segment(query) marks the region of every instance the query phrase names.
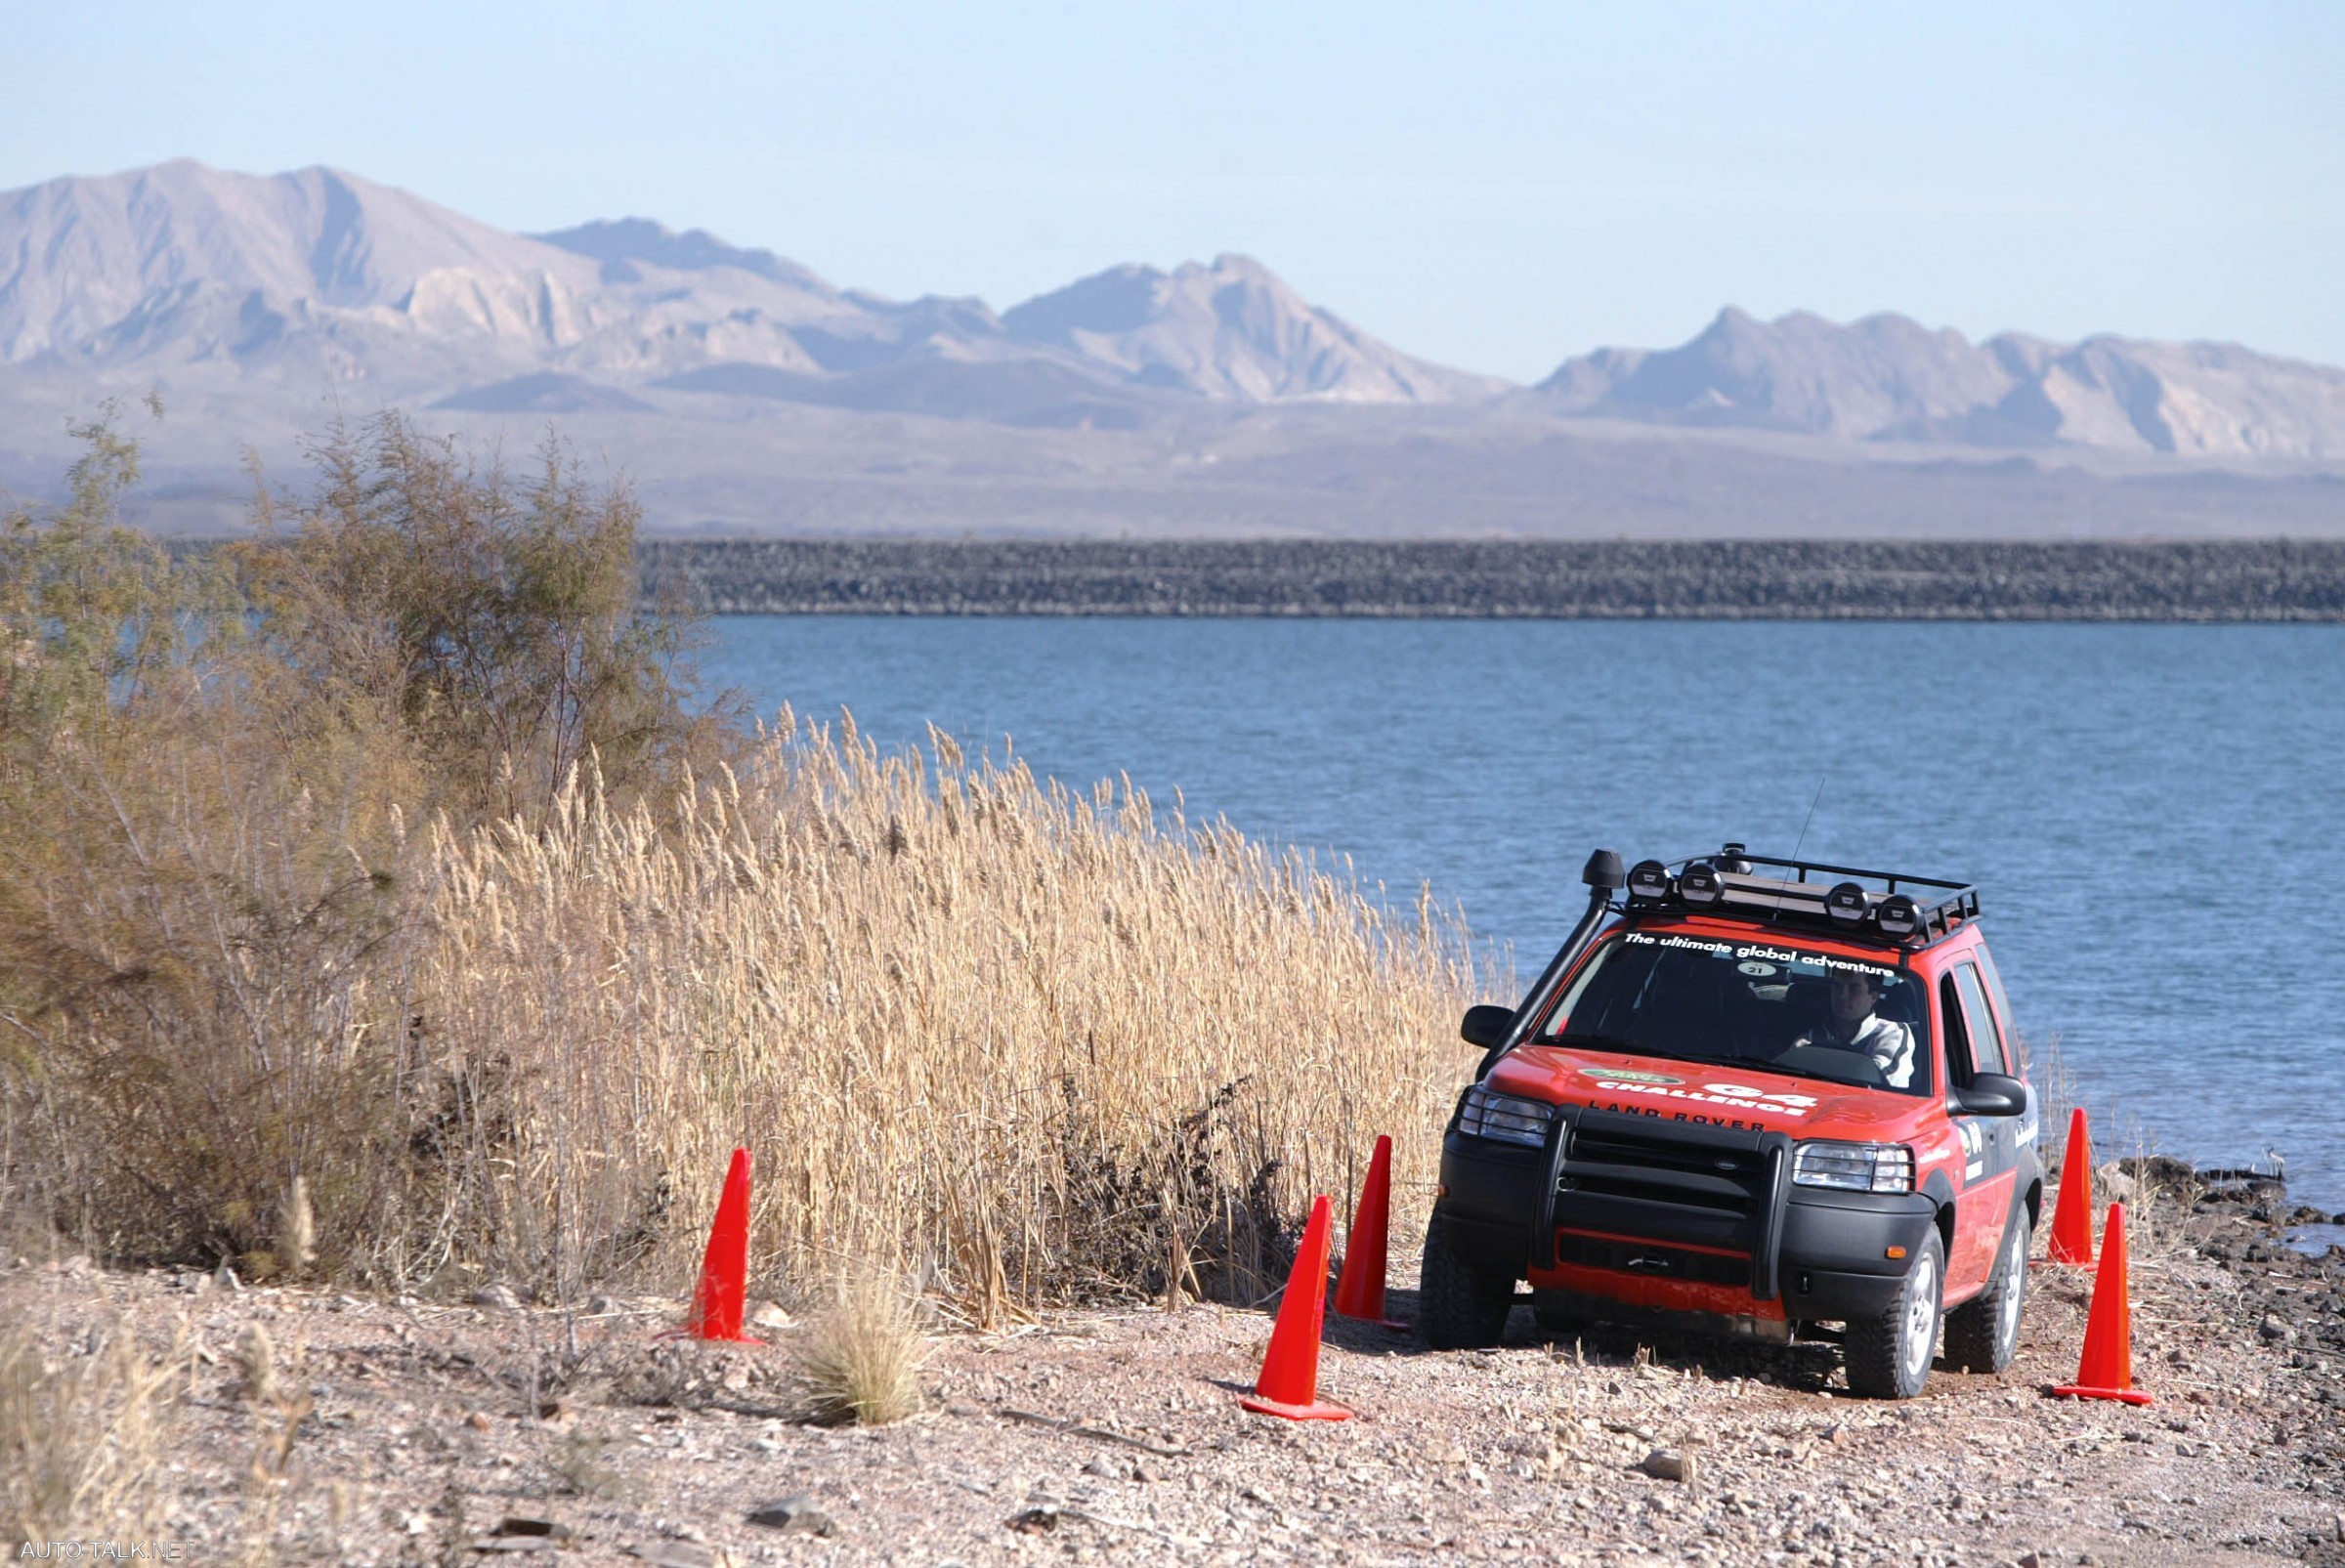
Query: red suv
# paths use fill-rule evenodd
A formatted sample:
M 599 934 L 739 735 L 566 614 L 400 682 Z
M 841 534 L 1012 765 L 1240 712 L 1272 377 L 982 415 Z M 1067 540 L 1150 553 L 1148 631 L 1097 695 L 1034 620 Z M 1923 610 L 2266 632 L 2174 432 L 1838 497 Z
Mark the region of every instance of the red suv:
M 1623 868 L 1617 854 L 1599 850 L 1587 864 L 1590 909 L 1520 1005 L 1470 1008 L 1460 1033 L 1486 1054 L 1444 1132 L 1440 1186 L 1424 1247 L 1420 1311 L 1427 1338 L 1438 1349 L 1498 1344 L 1522 1280 L 1541 1326 L 1557 1331 L 1589 1319 L 1668 1324 L 1786 1342 L 1799 1328 L 1839 1322 L 1850 1388 L 1868 1397 L 1911 1398 L 1925 1386 L 1943 1324 L 1946 1360 L 1965 1371 L 2002 1371 L 2014 1355 L 2041 1188 L 2038 1101 L 2025 1081 L 2003 987 L 1978 922 L 1978 890 L 1943 880 L 1752 855 L 1731 843 L 1717 857 Z

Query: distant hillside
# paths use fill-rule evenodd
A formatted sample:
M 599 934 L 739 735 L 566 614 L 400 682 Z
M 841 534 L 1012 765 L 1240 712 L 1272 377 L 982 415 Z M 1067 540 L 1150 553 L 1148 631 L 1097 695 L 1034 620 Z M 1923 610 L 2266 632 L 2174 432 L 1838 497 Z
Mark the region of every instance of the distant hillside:
M 2065 445 L 2171 454 L 2322 459 L 2345 456 L 2345 372 L 2220 344 L 2173 344 L 2096 336 L 2067 347 L 2009 333 L 1974 345 L 1956 331 L 1932 331 L 1899 315 L 1878 315 L 1843 326 L 1802 312 L 1766 323 L 1730 307 L 1690 342 L 1666 352 L 1607 349 L 1567 361 L 1534 391 L 1540 402 L 1557 411 L 1677 423 L 1799 432 L 1845 438 L 2012 446 Z
M 927 297 L 904 303 L 838 288 L 788 258 L 633 217 L 532 236 L 505 233 L 406 193 L 327 168 L 261 178 L 181 161 L 100 179 L 64 179 L 0 196 L 0 364 L 41 372 L 205 367 L 366 386 L 457 408 L 621 407 L 634 389 L 652 385 L 835 406 L 1046 423 L 1134 422 L 1168 394 L 1216 403 L 1328 400 L 1406 404 L 1499 393 L 1507 384 L 1415 360 L 1304 302 L 1265 268 L 1236 257 L 1164 274 L 1126 268 L 1031 302 L 1006 322 L 979 300 Z M 516 398 L 511 383 L 541 389 L 562 376 L 550 406 L 537 391 Z
M 2008 334 L 1980 344 L 1890 315 L 1842 325 L 1803 314 L 1765 323 L 1733 309 L 1676 350 L 1606 350 L 1569 360 L 1535 390 L 1418 360 L 1310 301 L 1255 259 L 1113 267 L 1002 311 L 970 297 L 886 298 L 831 281 L 783 254 L 634 216 L 518 235 L 336 169 L 247 176 L 186 161 L 0 193 L 0 488 L 49 495 L 74 453 L 65 429 L 106 398 L 159 390 L 168 418 L 143 430 L 149 479 L 139 504 L 162 527 L 234 530 L 248 504 L 247 448 L 280 478 L 301 465 L 305 431 L 397 407 L 511 459 L 551 429 L 592 462 L 639 484 L 654 528 L 746 533 L 1187 537 L 2181 537 L 2345 534 L 2345 373 L 2228 347 L 2094 338 L 2067 347 Z
M 1221 255 L 1210 267 L 1190 262 L 1169 273 L 1130 264 L 1092 275 L 1010 310 L 1002 320 L 1020 339 L 1069 351 L 1087 360 L 1114 366 L 1135 381 L 1215 399 L 1255 403 L 1299 399 L 1407 403 L 1484 400 L 1508 389 L 1500 378 L 1467 374 L 1407 357 L 1305 301 L 1267 269 L 1247 256 Z

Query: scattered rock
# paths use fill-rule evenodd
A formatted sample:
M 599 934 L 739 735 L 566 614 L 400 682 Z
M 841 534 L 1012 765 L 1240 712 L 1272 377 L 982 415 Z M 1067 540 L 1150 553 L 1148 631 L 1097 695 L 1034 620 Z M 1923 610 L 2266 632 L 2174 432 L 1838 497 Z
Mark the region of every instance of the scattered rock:
M 575 1534 L 569 1525 L 556 1520 L 527 1516 L 507 1516 L 501 1519 L 491 1534 L 498 1537 L 539 1537 L 567 1541 Z
M 1058 1528 L 1062 1517 L 1060 1508 L 1054 1504 L 1043 1504 L 1024 1509 L 1007 1520 L 1008 1528 L 1022 1533 L 1039 1535 L 1053 1532 Z
M 2295 1336 L 2295 1330 L 2283 1323 L 2274 1314 L 2267 1312 L 2259 1326 L 2258 1333 L 2264 1339 L 2275 1342 L 2292 1340 Z
M 585 1305 L 586 1314 L 593 1316 L 604 1316 L 616 1314 L 619 1309 L 619 1304 L 615 1298 L 604 1294 L 597 1294 L 589 1297 Z
M 811 1499 L 803 1495 L 792 1495 L 764 1504 L 746 1515 L 747 1522 L 789 1533 L 811 1534 L 827 1538 L 837 1534 L 836 1522 L 828 1514 L 813 1506 Z
M 630 1544 L 620 1548 L 622 1552 L 657 1568 L 715 1568 L 716 1554 L 707 1547 L 676 1542 Z
M 519 1310 L 522 1304 L 518 1296 L 510 1287 L 501 1283 L 493 1283 L 475 1291 L 470 1298 L 473 1305 L 504 1310 Z
M 1644 1473 L 1654 1478 L 1676 1482 L 1691 1481 L 1694 1467 L 1692 1458 L 1672 1449 L 1654 1449 L 1647 1454 L 1637 1467 Z
M 750 1315 L 748 1321 L 753 1326 L 770 1330 L 786 1330 L 794 1327 L 794 1320 L 791 1315 L 776 1303 L 768 1301 L 759 1304 Z
M 477 1431 L 489 1431 L 492 1424 L 486 1413 L 476 1410 L 469 1413 L 465 1418 L 465 1424 Z

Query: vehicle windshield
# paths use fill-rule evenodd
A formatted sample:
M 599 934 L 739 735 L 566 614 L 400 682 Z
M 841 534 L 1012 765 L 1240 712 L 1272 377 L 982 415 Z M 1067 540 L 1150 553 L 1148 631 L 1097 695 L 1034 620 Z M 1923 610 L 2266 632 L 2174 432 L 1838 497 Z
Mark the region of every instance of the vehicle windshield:
M 1727 939 L 1631 930 L 1617 933 L 1596 951 L 1561 998 L 1538 1041 L 1591 1049 L 1753 1068 L 1848 1084 L 1924 1095 L 1932 1088 L 1926 987 L 1912 972 L 1885 963 L 1815 951 L 1793 940 Z

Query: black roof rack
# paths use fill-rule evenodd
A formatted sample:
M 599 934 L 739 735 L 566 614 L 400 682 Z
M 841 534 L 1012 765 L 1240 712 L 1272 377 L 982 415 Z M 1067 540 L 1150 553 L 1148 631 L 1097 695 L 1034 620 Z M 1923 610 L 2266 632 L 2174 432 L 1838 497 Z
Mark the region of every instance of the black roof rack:
M 1975 885 L 1915 874 L 1752 854 L 1740 843 L 1727 843 L 1718 855 L 1638 863 L 1628 873 L 1625 909 L 1630 911 L 1668 910 L 1764 914 L 1771 921 L 1817 926 L 1845 938 L 1917 947 L 1941 938 L 1980 914 L 1979 891 Z M 1859 880 L 1884 884 L 1878 888 L 1862 886 Z

